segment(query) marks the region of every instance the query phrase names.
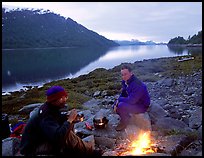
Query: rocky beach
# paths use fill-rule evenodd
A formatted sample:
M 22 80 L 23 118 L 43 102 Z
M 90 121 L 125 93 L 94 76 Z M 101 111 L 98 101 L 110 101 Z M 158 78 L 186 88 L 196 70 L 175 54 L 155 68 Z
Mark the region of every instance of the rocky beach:
M 85 139 L 90 138 L 94 146 L 103 150 L 103 156 L 120 156 L 125 154 L 133 156 L 133 153 L 126 153 L 130 147 L 131 141 L 137 137 L 140 132 L 150 131 L 150 139 L 153 144 L 154 153 L 148 155 L 161 156 L 202 156 L 202 54 L 189 59 L 189 56 L 152 59 L 140 61 L 133 63 L 128 63 L 132 68 L 135 75 L 146 84 L 151 97 L 151 104 L 148 112 L 140 115 L 132 115 L 131 121 L 126 130 L 119 132 L 115 131 L 115 127 L 119 121 L 119 117 L 112 109 L 112 105 L 119 94 L 121 89 L 120 84 L 121 79 L 120 72 L 120 65 L 116 66 L 112 69 L 107 70 L 102 68 L 97 69 L 86 75 L 83 75 L 73 79 L 68 79 L 57 81 L 45 84 L 42 88 L 34 87 L 30 87 L 29 90 L 22 90 L 18 92 L 12 92 L 8 95 L 2 95 L 2 113 L 8 114 L 9 122 L 11 126 L 20 121 L 26 122 L 32 113 L 32 111 L 37 109 L 45 100 L 45 90 L 52 85 L 59 85 L 64 87 L 69 93 L 70 99 L 68 100 L 67 107 L 64 111 L 76 108 L 79 112 L 84 114 L 84 121 L 75 124 L 75 131 L 81 138 Z M 17 138 L 7 138 L 2 141 L 2 155 L 11 156 L 19 154 L 17 148 L 19 141 Z M 88 130 L 85 125 L 85 121 L 94 127 L 93 118 L 99 113 L 109 120 L 107 126 L 102 129 L 93 128 L 92 130 Z

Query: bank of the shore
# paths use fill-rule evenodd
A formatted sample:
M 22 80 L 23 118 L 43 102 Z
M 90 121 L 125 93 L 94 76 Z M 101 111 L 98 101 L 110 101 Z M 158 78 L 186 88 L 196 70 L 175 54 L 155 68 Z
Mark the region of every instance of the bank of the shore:
M 69 95 L 69 100 L 68 102 L 71 108 L 74 106 L 80 108 L 83 103 L 91 99 L 97 91 L 104 92 L 108 96 L 114 96 L 120 92 L 120 83 L 121 79 L 120 72 L 120 64 L 111 69 L 107 69 L 101 68 L 95 70 L 86 75 L 82 75 L 76 78 L 72 79 L 67 79 L 56 81 L 51 82 L 46 84 L 42 87 L 31 87 L 28 91 L 22 90 L 13 92 L 9 95 L 2 95 L 2 113 L 13 114 L 18 114 L 18 110 L 24 106 L 30 104 L 38 102 L 44 102 L 46 98 L 45 97 L 45 92 L 50 86 L 55 85 L 59 85 L 64 87 L 68 91 Z M 134 63 L 128 63 L 132 68 L 137 77 L 145 82 L 155 82 L 164 78 L 169 78 L 167 77 L 176 78 L 180 76 L 185 76 L 202 70 L 202 54 L 194 57 L 192 60 L 187 60 L 179 63 L 181 56 L 177 57 L 172 57 L 153 59 L 138 61 Z
M 166 44 L 169 46 L 175 46 L 188 47 L 202 47 L 202 44 Z
M 113 112 L 112 105 L 120 90 L 120 65 L 109 70 L 103 69 L 98 69 L 86 75 L 81 76 L 75 79 L 57 81 L 52 83 L 46 84 L 46 87 L 32 89 L 26 92 L 15 92 L 5 98 L 8 104 L 3 104 L 19 112 L 9 111 L 9 123 L 17 122 L 22 120 L 26 122 L 26 117 L 28 118 L 33 112 L 41 106 L 45 98 L 42 98 L 45 89 L 53 85 L 60 85 L 65 87 L 69 91 L 70 97 L 69 105 L 74 105 L 77 101 L 76 108 L 82 104 L 82 108 L 77 111 L 84 114 L 84 121 L 75 124 L 75 130 L 79 132 L 82 138 L 85 136 L 91 137 L 95 147 L 103 150 L 103 156 L 120 156 L 124 148 L 117 148 L 121 146 L 128 150 L 132 136 L 138 136 L 141 129 L 144 133 L 147 129 L 151 131 L 151 141 L 158 150 L 152 155 L 157 156 L 202 156 L 202 56 L 195 56 L 182 58 L 178 57 L 153 59 L 136 62 L 132 64 L 129 63 L 137 77 L 144 81 L 148 88 L 150 94 L 151 102 L 149 110 L 144 114 L 132 116 L 132 122 L 127 126 L 127 130 L 119 132 L 115 131 L 115 127 L 118 123 L 119 119 L 119 115 Z M 87 122 L 94 127 L 93 122 L 93 118 L 98 114 L 106 117 L 109 121 L 106 129 L 98 129 L 90 130 L 86 129 L 84 122 Z M 18 147 L 15 139 L 7 138 L 2 141 L 2 154 L 6 156 L 19 154 L 13 151 Z M 26 103 L 33 99 L 34 104 Z M 20 105 L 17 107 L 11 105 L 16 105 Z M 40 98 L 42 100 L 36 100 Z M 14 145 L 8 145 L 9 143 Z

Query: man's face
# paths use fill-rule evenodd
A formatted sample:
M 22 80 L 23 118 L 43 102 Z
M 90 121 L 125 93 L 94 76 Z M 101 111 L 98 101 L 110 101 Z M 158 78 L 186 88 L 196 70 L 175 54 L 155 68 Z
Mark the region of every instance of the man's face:
M 62 96 L 57 102 L 57 103 L 60 108 L 64 108 L 65 105 L 68 98 L 68 96 L 66 97 L 67 96 Z
M 121 72 L 122 78 L 125 82 L 126 81 L 131 77 L 132 73 L 133 72 L 131 72 L 127 69 L 122 69 Z

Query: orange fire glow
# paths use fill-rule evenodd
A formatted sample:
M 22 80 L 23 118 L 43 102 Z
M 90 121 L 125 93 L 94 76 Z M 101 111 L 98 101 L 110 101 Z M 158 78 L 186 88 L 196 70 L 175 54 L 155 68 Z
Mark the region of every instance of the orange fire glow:
M 123 154 L 124 156 L 124 154 L 127 155 L 127 154 L 130 155 L 142 155 L 156 152 L 152 150 L 151 147 L 150 131 L 146 132 L 141 132 L 137 138 L 137 139 L 132 142 L 131 143 L 129 147 L 130 150 L 127 152 Z

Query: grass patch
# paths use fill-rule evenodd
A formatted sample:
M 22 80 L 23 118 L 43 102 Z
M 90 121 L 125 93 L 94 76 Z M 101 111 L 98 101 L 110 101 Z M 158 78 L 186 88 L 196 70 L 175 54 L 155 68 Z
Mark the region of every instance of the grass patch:
M 196 131 L 187 131 L 175 129 L 173 129 L 169 131 L 168 130 L 167 135 L 171 136 L 169 135 L 185 135 L 192 138 L 197 139 L 198 137 L 198 132 Z
M 69 96 L 68 103 L 69 107 L 67 108 L 71 109 L 74 108 L 79 109 L 83 109 L 82 104 L 87 101 L 91 99 L 91 98 L 83 94 L 75 92 L 70 90 L 69 92 Z

